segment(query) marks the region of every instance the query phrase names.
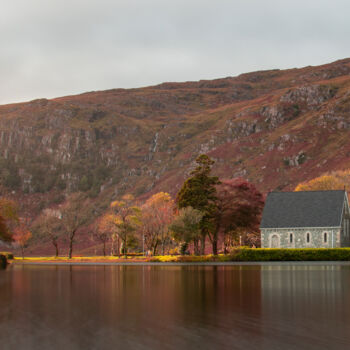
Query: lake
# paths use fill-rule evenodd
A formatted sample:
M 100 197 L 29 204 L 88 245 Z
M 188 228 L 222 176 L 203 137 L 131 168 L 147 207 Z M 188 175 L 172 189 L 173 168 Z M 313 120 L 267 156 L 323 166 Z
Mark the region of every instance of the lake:
M 0 349 L 36 349 L 85 349 L 163 349 L 279 349 L 350 349 L 350 265 L 345 263 L 300 263 L 272 264 L 221 265 L 216 266 L 200 265 L 161 266 L 157 265 L 133 266 L 60 266 L 16 265 L 0 272 Z

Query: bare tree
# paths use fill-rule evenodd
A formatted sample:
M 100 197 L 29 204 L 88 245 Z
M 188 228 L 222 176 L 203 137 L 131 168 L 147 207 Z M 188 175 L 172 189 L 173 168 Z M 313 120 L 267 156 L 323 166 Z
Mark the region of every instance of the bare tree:
M 72 258 L 73 246 L 75 237 L 78 229 L 89 222 L 93 218 L 93 214 L 92 207 L 90 201 L 83 195 L 79 193 L 73 195 L 67 204 L 63 207 L 62 212 L 62 223 L 66 232 L 68 239 L 69 245 L 68 258 L 71 259 Z

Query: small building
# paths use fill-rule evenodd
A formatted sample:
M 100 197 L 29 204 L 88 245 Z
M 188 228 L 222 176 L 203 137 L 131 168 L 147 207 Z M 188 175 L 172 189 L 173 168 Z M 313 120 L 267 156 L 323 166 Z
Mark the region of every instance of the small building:
M 325 248 L 346 247 L 350 247 L 350 215 L 347 194 L 345 190 L 334 190 L 330 191 L 311 191 L 289 192 L 272 192 L 268 194 L 263 212 L 260 228 L 261 232 L 261 244 L 262 248 Z

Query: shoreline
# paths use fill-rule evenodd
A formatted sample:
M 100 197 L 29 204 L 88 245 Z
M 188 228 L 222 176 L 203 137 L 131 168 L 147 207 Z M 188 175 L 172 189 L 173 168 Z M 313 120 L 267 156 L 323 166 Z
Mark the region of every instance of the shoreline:
M 259 261 L 247 261 L 237 262 L 239 261 L 231 262 L 162 262 L 99 262 L 84 262 L 50 261 L 22 261 L 12 261 L 10 266 L 17 265 L 57 266 L 278 266 L 282 265 L 289 266 L 295 265 L 298 266 L 318 266 L 322 265 L 331 266 L 338 266 L 343 265 L 350 266 L 350 261 Z

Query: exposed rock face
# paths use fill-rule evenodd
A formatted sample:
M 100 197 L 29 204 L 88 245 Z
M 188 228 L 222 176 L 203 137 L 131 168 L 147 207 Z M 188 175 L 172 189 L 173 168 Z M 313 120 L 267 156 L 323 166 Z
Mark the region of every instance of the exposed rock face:
M 130 191 L 139 196 L 162 190 L 175 193 L 194 165 L 194 160 L 200 153 L 207 153 L 216 160 L 216 173 L 223 177 L 243 176 L 256 183 L 264 191 L 275 189 L 293 188 L 298 182 L 311 178 L 331 169 L 344 168 L 350 165 L 350 142 L 347 135 L 350 125 L 350 60 L 344 60 L 329 65 L 282 71 L 278 70 L 245 74 L 238 77 L 187 83 L 168 83 L 148 88 L 127 90 L 121 89 L 89 93 L 50 100 L 42 99 L 20 104 L 0 106 L 0 181 L 4 190 L 12 191 L 23 198 L 39 195 L 43 207 L 62 200 L 62 195 L 78 190 L 86 192 L 102 201 Z

